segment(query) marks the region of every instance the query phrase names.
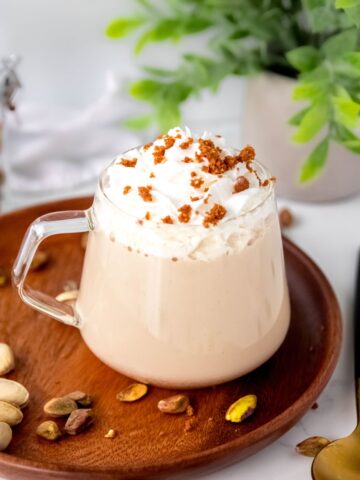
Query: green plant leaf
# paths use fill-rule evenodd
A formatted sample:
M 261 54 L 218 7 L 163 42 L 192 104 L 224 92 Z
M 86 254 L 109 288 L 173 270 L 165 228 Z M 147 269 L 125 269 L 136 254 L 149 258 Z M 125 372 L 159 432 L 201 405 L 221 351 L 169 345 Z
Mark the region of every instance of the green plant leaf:
M 312 100 L 324 94 L 325 85 L 320 82 L 299 82 L 293 90 L 292 95 L 292 99 L 296 101 Z
M 334 7 L 333 0 L 303 0 L 303 4 L 305 12 L 307 15 L 308 19 L 311 29 L 314 33 L 319 33 L 324 32 L 331 31 L 338 26 L 339 20 L 339 14 Z
M 360 4 L 359 0 L 336 0 L 335 4 L 336 8 L 341 9 L 339 8 L 344 8 L 344 9 L 356 6 Z
M 213 25 L 213 21 L 209 19 L 199 16 L 193 15 L 184 21 L 181 27 L 182 31 L 182 34 L 193 34 L 201 32 Z
M 311 180 L 318 176 L 323 169 L 325 165 L 328 153 L 329 145 L 329 137 L 325 137 L 314 149 L 310 154 L 303 164 L 301 168 L 299 177 L 300 183 L 305 183 Z
M 335 120 L 342 125 L 350 129 L 357 128 L 358 124 L 360 109 L 360 104 L 345 96 L 332 96 L 332 102 L 334 109 L 335 116 Z
M 287 52 L 286 57 L 289 63 L 295 68 L 301 72 L 312 70 L 319 64 L 321 60 L 321 56 L 319 51 L 315 47 L 311 46 L 302 46 Z
M 151 125 L 153 121 L 153 117 L 150 115 L 142 115 L 144 116 L 133 117 L 126 120 L 122 122 L 123 126 L 129 129 L 134 130 L 142 130 L 147 128 Z
M 340 124 L 335 124 L 335 128 L 333 133 L 333 137 L 336 142 L 343 146 L 347 149 L 357 154 L 360 154 L 360 138 L 347 128 Z
M 120 17 L 113 20 L 109 23 L 106 29 L 106 34 L 109 38 L 114 39 L 118 39 L 123 38 L 127 36 L 140 26 L 144 24 L 146 20 L 145 21 L 145 17 L 136 16 L 132 17 Z
M 157 108 L 156 114 L 157 122 L 159 125 L 161 133 L 165 133 L 170 129 L 181 124 L 181 114 L 180 109 L 178 104 L 169 102 L 162 102 Z
M 352 28 L 331 37 L 322 44 L 322 50 L 326 56 L 330 59 L 335 59 L 339 57 L 348 52 L 356 50 L 358 34 L 355 28 Z
M 297 132 L 293 135 L 292 140 L 298 143 L 305 143 L 309 141 L 318 134 L 328 121 L 329 115 L 329 111 L 328 107 L 327 102 L 323 101 L 319 101 L 312 105 L 310 109 L 306 112 L 299 125 Z
M 299 126 L 306 113 L 309 111 L 310 107 L 307 107 L 296 113 L 288 120 L 288 124 L 294 126 Z
M 136 99 L 142 101 L 150 101 L 163 89 L 163 85 L 159 82 L 153 80 L 147 79 L 137 81 L 133 82 L 130 86 L 130 94 Z

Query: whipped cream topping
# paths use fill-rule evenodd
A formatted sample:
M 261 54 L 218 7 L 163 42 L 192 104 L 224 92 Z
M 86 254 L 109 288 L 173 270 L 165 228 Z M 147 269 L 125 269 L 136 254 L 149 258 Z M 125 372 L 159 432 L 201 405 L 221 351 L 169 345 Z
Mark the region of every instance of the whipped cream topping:
M 250 146 L 237 153 L 226 145 L 223 136 L 204 133 L 201 137 L 194 138 L 188 128 L 184 131 L 179 128 L 174 128 L 150 144 L 129 151 L 117 157 L 106 171 L 103 187 L 106 197 L 125 212 L 141 220 L 176 224 L 185 223 L 210 227 L 236 217 L 255 208 L 267 195 L 269 180 L 260 178 L 253 163 L 254 150 Z
M 224 137 L 204 133 L 201 137 L 193 137 L 188 129 L 174 128 L 150 144 L 129 151 L 117 157 L 104 172 L 96 195 L 92 213 L 95 229 L 103 232 L 113 241 L 117 241 L 132 250 L 145 254 L 175 259 L 187 258 L 206 261 L 223 255 L 236 253 L 262 236 L 271 222 L 277 221 L 271 188 L 272 178 L 267 178 L 265 171 L 254 159 L 255 151 L 249 146 L 240 151 L 236 151 L 226 146 Z

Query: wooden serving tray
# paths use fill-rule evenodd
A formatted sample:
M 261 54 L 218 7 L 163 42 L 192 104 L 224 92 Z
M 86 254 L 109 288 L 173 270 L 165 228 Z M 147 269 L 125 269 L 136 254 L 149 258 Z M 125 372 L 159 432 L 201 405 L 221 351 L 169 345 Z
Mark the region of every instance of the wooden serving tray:
M 218 387 L 188 391 L 195 413 L 191 431 L 185 432 L 186 415 L 170 416 L 157 411 L 157 402 L 173 392 L 153 387 L 145 398 L 135 404 L 122 404 L 115 399 L 116 393 L 132 381 L 102 364 L 86 347 L 78 331 L 34 311 L 21 302 L 16 292 L 10 285 L 0 289 L 0 342 L 8 342 L 13 348 L 17 358 L 16 370 L 7 376 L 24 384 L 30 390 L 31 400 L 24 412 L 24 421 L 14 429 L 14 438 L 7 451 L 0 453 L 0 475 L 15 480 L 42 479 L 111 480 L 123 479 L 166 478 L 177 473 L 181 479 L 220 468 L 256 452 L 282 435 L 310 408 L 327 383 L 335 366 L 341 344 L 341 325 L 339 309 L 333 290 L 317 266 L 298 248 L 288 240 L 284 239 L 286 266 L 290 289 L 292 309 L 291 327 L 284 343 L 277 353 L 264 365 L 245 377 Z M 67 437 L 54 444 L 38 438 L 35 433 L 37 426 L 45 417 L 41 409 L 46 400 L 77 389 L 84 390 L 94 396 L 95 424 L 87 431 L 75 437 Z M 79 235 L 66 235 L 48 239 L 42 247 L 50 253 L 51 261 L 44 270 L 30 274 L 29 281 L 34 287 L 54 295 L 62 291 L 66 280 L 79 280 L 83 256 Z M 79 198 L 46 204 L 11 213 L 0 217 L 0 266 L 11 268 L 27 225 L 37 217 L 51 211 L 87 208 L 91 203 L 91 198 Z M 258 407 L 254 415 L 241 424 L 232 424 L 224 420 L 225 410 L 237 397 L 254 392 L 258 397 Z M 117 429 L 119 435 L 112 440 L 103 437 L 109 428 Z

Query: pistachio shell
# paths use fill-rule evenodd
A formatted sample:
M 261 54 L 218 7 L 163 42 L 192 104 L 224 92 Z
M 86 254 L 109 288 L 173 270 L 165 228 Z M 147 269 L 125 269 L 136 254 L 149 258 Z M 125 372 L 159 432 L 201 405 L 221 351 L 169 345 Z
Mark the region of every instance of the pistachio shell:
M 36 431 L 37 435 L 47 440 L 54 441 L 61 437 L 63 435 L 62 434 L 56 422 L 49 420 L 50 421 L 45 421 L 43 422 L 38 426 Z
M 8 373 L 14 369 L 15 367 L 15 360 L 13 352 L 9 345 L 5 343 L 0 343 L 0 375 L 4 375 Z
M 176 414 L 185 412 L 189 406 L 190 402 L 188 396 L 184 394 L 179 394 L 163 399 L 158 402 L 158 408 L 161 412 L 171 414 Z
M 12 380 L 7 379 L 3 378 L 0 378 L 0 400 L 6 402 L 13 404 L 21 408 L 25 406 L 29 400 L 29 393 L 27 389 L 21 384 Z
M 257 397 L 254 395 L 247 395 L 240 398 L 229 407 L 226 413 L 225 420 L 236 423 L 240 423 L 251 415 L 252 415 L 256 407 L 257 403 Z
M 2 451 L 6 449 L 10 443 L 12 439 L 12 430 L 10 426 L 6 423 L 4 422 L 0 422 L 0 451 Z
M 43 409 L 45 413 L 53 417 L 60 417 L 69 415 L 73 411 L 77 409 L 77 405 L 75 401 L 69 398 L 63 397 L 58 398 L 54 398 L 50 400 L 44 405 Z
M 91 406 L 92 403 L 92 399 L 90 395 L 81 391 L 74 391 L 64 396 L 67 398 L 69 398 L 75 401 L 78 405 L 83 407 L 87 407 Z
M 314 457 L 325 447 L 331 442 L 325 437 L 318 436 L 314 436 L 308 438 L 296 445 L 296 449 L 297 453 L 305 456 Z
M 56 300 L 60 302 L 71 302 L 77 299 L 79 294 L 79 290 L 70 290 L 62 292 L 56 296 Z
M 121 401 L 124 402 L 133 402 L 138 400 L 144 396 L 145 396 L 148 390 L 148 389 L 147 385 L 138 383 L 134 383 L 125 388 L 125 389 L 117 394 L 116 398 Z
M 0 422 L 4 422 L 11 426 L 19 424 L 22 420 L 23 419 L 23 415 L 20 409 L 16 406 L 6 402 L 2 401 L 0 401 Z

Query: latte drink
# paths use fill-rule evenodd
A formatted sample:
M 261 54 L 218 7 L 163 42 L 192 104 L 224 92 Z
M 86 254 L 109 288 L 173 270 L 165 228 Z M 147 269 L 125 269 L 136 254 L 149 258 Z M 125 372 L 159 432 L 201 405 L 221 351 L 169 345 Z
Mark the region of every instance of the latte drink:
M 80 320 L 82 336 L 95 355 L 115 369 L 131 377 L 160 386 L 183 388 L 215 385 L 241 376 L 261 365 L 279 348 L 288 330 L 290 314 L 288 292 L 284 266 L 281 236 L 275 202 L 273 180 L 254 158 L 254 150 L 249 146 L 239 151 L 227 148 L 223 137 L 206 135 L 194 138 L 189 132 L 176 128 L 152 143 L 118 156 L 102 175 L 90 217 L 91 224 L 76 312 Z

